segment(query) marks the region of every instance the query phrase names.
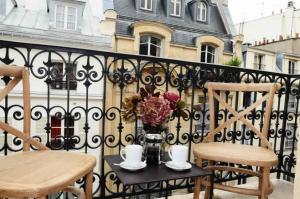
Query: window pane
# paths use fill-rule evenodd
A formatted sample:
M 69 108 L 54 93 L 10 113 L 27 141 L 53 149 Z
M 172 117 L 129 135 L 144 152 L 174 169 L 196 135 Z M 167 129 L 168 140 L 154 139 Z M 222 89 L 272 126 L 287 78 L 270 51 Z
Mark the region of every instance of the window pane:
M 214 54 L 215 52 L 215 48 L 211 46 L 208 46 L 208 52 Z
M 160 46 L 160 42 L 161 44 L 160 39 L 153 37 L 151 37 L 151 44 L 153 44 L 159 46 Z
M 141 0 L 141 8 L 145 8 L 146 7 L 145 5 L 146 1 L 145 3 L 146 0 Z
M 141 36 L 140 39 L 140 44 L 143 44 L 148 42 L 148 36 Z
M 213 58 L 212 54 L 208 53 L 207 56 L 207 63 L 214 63 L 212 62 Z
M 203 9 L 202 11 L 202 15 L 201 19 L 202 21 L 206 21 L 206 9 Z
M 152 0 L 147 0 L 147 9 L 152 9 L 151 3 L 152 5 Z
M 154 45 L 151 45 L 150 50 L 150 55 L 153 56 L 159 56 L 159 49 L 158 51 L 159 48 Z
M 143 55 L 148 55 L 148 44 L 141 44 L 140 47 L 140 54 Z
M 175 8 L 175 3 L 172 1 L 171 0 L 170 7 L 170 12 L 173 16 L 175 14 L 174 11 L 175 13 L 174 6 Z
M 68 11 L 67 22 L 67 29 L 75 30 L 76 26 L 75 28 L 76 24 L 76 8 L 70 7 L 68 7 Z
M 201 62 L 206 62 L 205 57 L 206 57 L 206 53 L 204 52 L 202 52 L 201 55 Z
M 56 10 L 56 27 L 59 28 L 64 28 L 64 18 L 65 12 L 64 14 L 65 10 L 65 7 L 61 5 L 57 5 Z
M 61 121 L 58 117 L 52 116 L 51 119 L 51 138 L 54 138 L 52 139 L 56 138 L 56 137 L 61 135 Z
M 178 15 L 179 17 L 180 13 L 180 3 L 179 3 L 177 4 L 176 5 L 176 15 Z
M 68 68 L 69 82 L 69 89 L 72 90 L 76 90 L 77 88 L 76 73 L 76 66 L 77 68 L 76 64 L 72 64 L 70 68 L 69 70 Z M 67 87 L 67 83 L 66 85 L 66 89 L 68 89 Z

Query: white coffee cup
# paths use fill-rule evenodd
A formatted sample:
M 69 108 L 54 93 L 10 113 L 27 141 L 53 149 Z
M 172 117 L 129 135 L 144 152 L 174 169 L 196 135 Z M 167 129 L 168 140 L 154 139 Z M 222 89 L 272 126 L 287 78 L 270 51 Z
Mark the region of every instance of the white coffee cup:
M 178 165 L 183 165 L 187 162 L 188 156 L 188 147 L 181 145 L 175 145 L 171 147 L 168 152 L 169 156 L 171 159 L 173 163 L 173 164 Z
M 124 160 L 126 164 L 134 166 L 141 164 L 142 156 L 143 149 L 141 145 L 136 145 L 132 144 L 134 145 L 128 145 L 124 148 L 120 150 L 122 151 L 120 153 L 122 159 Z M 125 156 L 124 158 L 124 154 L 125 152 Z

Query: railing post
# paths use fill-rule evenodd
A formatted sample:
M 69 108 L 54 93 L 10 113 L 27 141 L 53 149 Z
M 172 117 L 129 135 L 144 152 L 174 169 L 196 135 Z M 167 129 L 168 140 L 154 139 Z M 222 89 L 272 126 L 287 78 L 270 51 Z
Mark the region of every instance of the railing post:
M 281 178 L 282 167 L 283 165 L 283 160 L 284 144 L 285 144 L 284 142 L 286 134 L 286 128 L 288 112 L 288 105 L 289 97 L 291 89 L 291 78 L 289 77 L 287 77 L 286 86 L 286 90 L 284 106 L 283 116 L 284 116 L 282 120 L 282 133 L 280 143 L 280 148 L 278 156 L 278 161 L 279 159 L 278 166 L 277 174 L 276 178 L 279 179 Z

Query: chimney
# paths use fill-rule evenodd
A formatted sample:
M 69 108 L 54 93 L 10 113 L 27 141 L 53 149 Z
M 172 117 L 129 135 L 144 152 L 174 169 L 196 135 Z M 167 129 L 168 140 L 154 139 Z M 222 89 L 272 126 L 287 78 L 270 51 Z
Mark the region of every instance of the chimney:
M 295 9 L 295 2 L 293 1 L 288 1 L 288 8 L 291 8 Z
M 281 10 L 280 8 L 280 14 L 284 13 L 283 12 L 282 8 Z
M 283 40 L 283 36 L 281 34 L 279 37 L 279 41 L 282 41 Z
M 257 42 L 256 40 L 254 45 L 257 46 Z

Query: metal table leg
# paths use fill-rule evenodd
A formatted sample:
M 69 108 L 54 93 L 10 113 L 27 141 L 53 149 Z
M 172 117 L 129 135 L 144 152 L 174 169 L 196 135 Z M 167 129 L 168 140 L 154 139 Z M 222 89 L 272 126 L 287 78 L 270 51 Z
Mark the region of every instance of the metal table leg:
M 209 193 L 210 197 L 208 198 L 213 199 L 214 191 L 214 185 L 213 187 L 214 183 L 214 172 L 213 170 L 211 177 L 211 179 L 210 184 L 211 182 L 210 195 Z
M 126 185 L 123 184 L 123 190 L 122 195 L 122 199 L 126 199 Z
M 169 185 L 169 181 L 166 181 L 166 186 L 165 199 L 168 199 L 168 191 Z

